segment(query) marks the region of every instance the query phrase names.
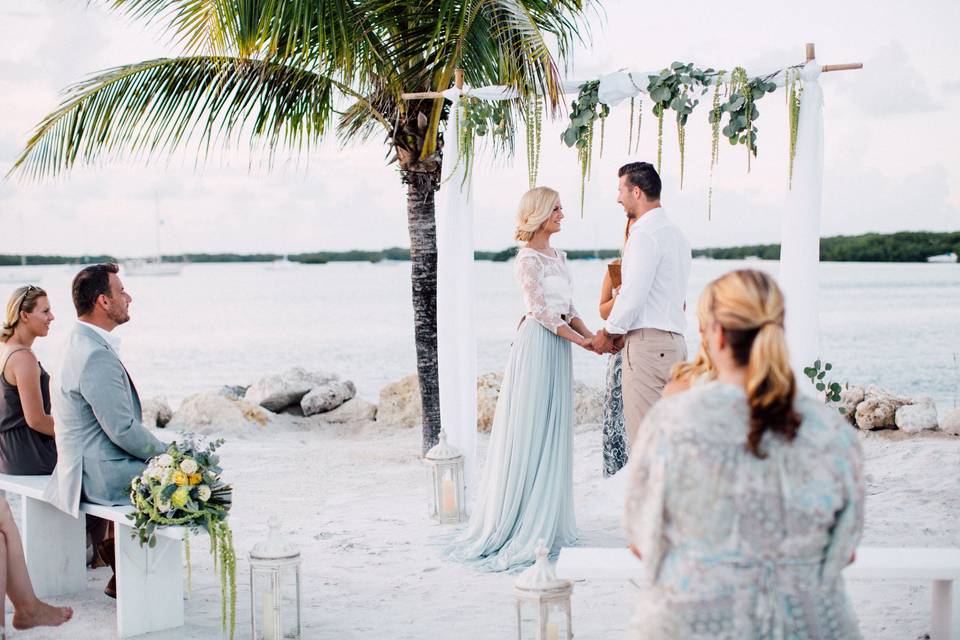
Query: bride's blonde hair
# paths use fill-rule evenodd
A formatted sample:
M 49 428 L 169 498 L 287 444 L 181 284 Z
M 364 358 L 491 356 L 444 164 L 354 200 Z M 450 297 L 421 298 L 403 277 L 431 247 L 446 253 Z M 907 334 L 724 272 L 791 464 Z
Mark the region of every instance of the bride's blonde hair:
M 785 312 L 782 292 L 772 277 L 757 270 L 738 270 L 727 274 L 709 284 L 703 293 L 709 318 L 719 324 L 738 364 L 747 368 L 746 389 L 750 415 L 749 428 L 746 445 L 749 451 L 759 458 L 766 456 L 759 448 L 764 434 L 768 430 L 790 440 L 794 440 L 802 420 L 793 407 L 796 394 L 796 381 L 790 365 L 783 324 Z
M 548 187 L 537 187 L 526 192 L 521 198 L 518 209 L 515 239 L 521 242 L 529 242 L 535 233 L 550 216 L 559 200 L 559 193 Z

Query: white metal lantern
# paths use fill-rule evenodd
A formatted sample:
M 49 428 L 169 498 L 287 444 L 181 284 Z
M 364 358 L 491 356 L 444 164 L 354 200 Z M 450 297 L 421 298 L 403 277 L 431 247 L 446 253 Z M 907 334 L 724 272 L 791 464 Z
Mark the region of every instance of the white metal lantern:
M 517 610 L 518 640 L 571 640 L 573 636 L 571 614 L 571 604 L 572 584 L 569 580 L 558 579 L 547 558 L 548 552 L 541 538 L 536 549 L 537 559 L 535 564 L 522 573 L 516 582 L 514 590 L 517 600 Z
M 249 552 L 252 637 L 256 640 L 299 640 L 301 636 L 301 592 L 300 569 L 301 559 L 299 551 L 283 539 L 279 531 L 279 522 L 274 516 L 268 520 L 268 538 L 259 543 Z
M 464 478 L 464 458 L 462 454 L 447 443 L 445 431 L 441 430 L 438 444 L 429 450 L 425 457 L 430 470 L 431 499 L 429 505 L 430 515 L 441 523 L 459 523 L 465 519 Z

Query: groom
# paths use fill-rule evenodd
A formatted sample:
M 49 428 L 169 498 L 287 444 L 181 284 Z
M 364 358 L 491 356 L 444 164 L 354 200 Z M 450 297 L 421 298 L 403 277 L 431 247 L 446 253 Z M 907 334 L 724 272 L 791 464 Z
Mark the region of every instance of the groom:
M 78 320 L 69 339 L 61 375 L 61 396 L 56 434 L 58 462 L 44 495 L 45 500 L 74 517 L 78 517 L 80 500 L 106 505 L 129 504 L 130 481 L 145 469 L 144 461 L 164 451 L 166 447 L 144 427 L 139 397 L 131 379 L 119 357 L 120 339 L 112 333 L 116 327 L 130 320 L 129 307 L 132 299 L 124 289 L 117 264 L 97 264 L 85 268 L 73 279 L 72 292 Z M 98 549 L 106 561 L 114 566 L 112 540 L 108 540 Z M 104 592 L 115 598 L 115 578 L 111 579 Z
M 686 359 L 687 352 L 683 335 L 685 327 L 685 299 L 691 263 L 690 246 L 680 229 L 669 220 L 660 203 L 661 181 L 656 169 L 647 162 L 635 162 L 620 167 L 618 202 L 624 209 L 628 219 L 634 220 L 623 254 L 621 267 L 622 285 L 604 327 L 596 333 L 593 343 L 594 350 L 608 353 L 622 340 L 622 389 L 624 409 L 624 428 L 629 450 L 637 440 L 639 427 L 647 411 L 661 396 L 673 365 Z

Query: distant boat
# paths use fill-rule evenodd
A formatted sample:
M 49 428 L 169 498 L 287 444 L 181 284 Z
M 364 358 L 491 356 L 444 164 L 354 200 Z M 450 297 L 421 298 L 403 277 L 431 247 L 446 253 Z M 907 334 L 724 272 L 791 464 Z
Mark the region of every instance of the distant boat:
M 180 262 L 164 262 L 158 257 L 152 258 L 124 260 L 123 265 L 125 276 L 178 276 L 182 271 L 184 263 Z
M 0 283 L 7 284 L 35 284 L 39 282 L 42 276 L 39 270 L 28 268 L 27 265 L 25 247 L 25 233 L 22 213 L 20 216 L 21 254 L 21 265 L 18 267 L 0 267 Z
M 285 253 L 282 258 L 275 260 L 268 264 L 268 268 L 274 270 L 287 270 L 295 268 L 300 265 L 298 262 L 294 262 L 289 260 L 288 256 Z
M 956 252 L 951 252 L 947 253 L 928 257 L 927 260 L 928 263 L 958 263 L 958 256 Z
M 753 261 L 759 260 L 762 259 L 758 256 L 754 255 L 748 255 L 744 257 L 744 260 Z
M 156 241 L 156 255 L 145 258 L 128 259 L 123 261 L 124 272 L 126 276 L 179 276 L 186 262 L 163 262 L 160 244 L 160 227 L 163 223 L 159 213 L 159 199 L 155 193 L 155 219 Z

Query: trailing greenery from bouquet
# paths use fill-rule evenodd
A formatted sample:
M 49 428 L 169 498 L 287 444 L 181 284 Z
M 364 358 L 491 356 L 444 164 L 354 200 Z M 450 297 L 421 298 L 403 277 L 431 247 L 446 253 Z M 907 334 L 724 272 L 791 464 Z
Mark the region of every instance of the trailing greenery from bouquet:
M 524 116 L 526 123 L 526 140 L 529 188 L 535 188 L 539 170 L 543 113 L 543 100 L 539 94 L 535 94 L 524 102 Z
M 168 526 L 181 526 L 194 533 L 204 530 L 209 534 L 215 569 L 219 571 L 222 597 L 222 628 L 229 638 L 233 638 L 236 625 L 236 566 L 232 535 L 228 522 L 229 513 L 232 503 L 232 487 L 221 480 L 222 471 L 216 451 L 225 441 L 219 439 L 202 447 L 187 434 L 182 441 L 171 443 L 165 452 L 150 459 L 144 472 L 132 480 L 130 498 L 135 511 L 127 517 L 134 522 L 132 535 L 143 546 L 155 547 L 157 541 L 156 528 Z M 186 543 L 188 567 L 188 585 L 191 581 L 189 534 Z
M 485 100 L 463 95 L 459 102 L 459 107 L 456 113 L 459 149 L 457 163 L 464 162 L 464 176 L 462 186 L 468 187 L 476 155 L 477 138 L 482 138 L 490 134 L 496 143 L 506 146 L 510 145 L 507 127 L 509 103 Z
M 594 136 L 594 127 L 597 120 L 601 120 L 601 157 L 603 142 L 603 123 L 610 111 L 609 106 L 600 102 L 598 94 L 599 80 L 585 82 L 580 85 L 577 99 L 571 103 L 570 122 L 562 135 L 563 142 L 569 147 L 576 147 L 580 166 L 581 187 L 580 192 L 581 216 L 584 209 L 585 185 L 591 170 Z
M 827 375 L 832 369 L 833 365 L 828 362 L 823 362 L 818 358 L 812 365 L 803 369 L 803 373 L 815 387 L 817 391 L 823 393 L 825 401 L 836 403 L 841 401 L 841 395 L 842 387 L 839 383 L 826 379 Z M 837 408 L 841 414 L 846 414 L 846 409 L 842 407 Z
M 792 189 L 792 181 L 798 131 L 799 118 L 801 99 L 803 88 L 800 78 L 800 69 L 787 69 L 787 85 L 785 93 L 787 101 L 789 126 L 789 188 Z
M 642 113 L 643 105 L 642 98 L 630 97 L 630 104 L 628 146 L 627 153 L 630 155 L 638 151 L 642 121 Z M 634 117 L 636 113 L 636 135 L 634 138 Z M 639 105 L 635 104 L 638 100 Z
M 657 168 L 659 173 L 662 164 L 663 130 L 663 119 L 667 109 L 673 110 L 676 114 L 680 160 L 681 190 L 683 185 L 685 152 L 685 129 L 689 116 L 699 103 L 699 98 L 709 89 L 718 73 L 711 68 L 704 70 L 698 69 L 691 63 L 673 62 L 669 68 L 664 69 L 657 75 L 648 76 L 647 92 L 653 102 L 653 113 L 658 117 L 658 143 Z

